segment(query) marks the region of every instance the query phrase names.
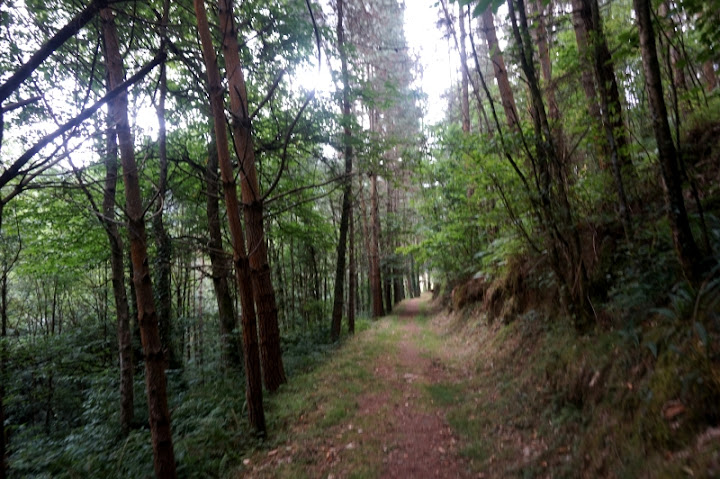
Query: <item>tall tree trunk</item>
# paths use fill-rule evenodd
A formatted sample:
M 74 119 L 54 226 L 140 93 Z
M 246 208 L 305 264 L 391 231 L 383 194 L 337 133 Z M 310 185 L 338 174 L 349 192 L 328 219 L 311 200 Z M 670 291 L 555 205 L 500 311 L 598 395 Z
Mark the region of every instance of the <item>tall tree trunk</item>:
M 357 278 L 355 250 L 355 232 L 354 213 L 352 205 L 351 206 L 348 217 L 349 227 L 349 273 L 348 296 L 348 309 L 347 313 L 348 321 L 348 330 L 349 334 L 354 334 L 355 330 L 355 323 L 357 304 L 356 306 L 357 294 Z
M 159 101 L 157 106 L 159 171 L 158 192 L 156 211 L 152 218 L 153 232 L 156 245 L 156 258 L 155 275 L 157 310 L 161 342 L 170 368 L 175 369 L 181 367 L 181 360 L 177 357 L 176 348 L 173 340 L 172 313 L 171 266 L 172 257 L 171 239 L 165 228 L 163 218 L 167 187 L 167 178 L 168 166 L 167 155 L 166 110 L 165 106 L 167 93 L 166 67 L 164 62 L 161 66 L 159 85 Z M 163 17 L 166 23 L 166 13 Z
M 344 6 L 344 0 L 337 0 L 337 26 L 336 30 L 341 66 L 342 81 L 343 141 L 345 161 L 345 177 L 343 181 L 342 209 L 337 250 L 337 260 L 334 292 L 333 309 L 331 319 L 331 339 L 336 342 L 340 337 L 344 295 L 344 286 L 346 259 L 346 251 L 348 227 L 351 214 L 352 157 L 353 153 L 352 144 L 351 121 L 350 82 L 345 45 L 345 36 L 343 24 Z
M 233 19 L 233 0 L 218 0 L 219 18 L 222 34 L 222 49 L 225 62 L 233 120 L 231 124 L 236 155 L 240 164 L 241 194 L 246 228 L 250 267 L 258 319 L 260 338 L 260 349 L 264 384 L 270 392 L 276 391 L 286 380 L 281 353 L 277 306 L 267 256 L 267 248 L 263 220 L 263 202 L 256 171 L 255 158 L 248 107 L 246 86 L 240 60 L 237 31 Z
M 634 180 L 635 174 L 629 153 L 627 131 L 623 118 L 620 96 L 612 59 L 604 33 L 597 0 L 573 0 L 573 5 L 584 24 L 584 29 L 588 36 L 587 41 L 592 47 L 594 70 L 600 95 L 602 123 L 605 133 L 607 145 L 611 156 L 611 162 L 617 197 L 620 217 L 627 236 L 631 238 L 633 230 L 625 184 L 627 180 Z
M 364 192 L 364 183 L 360 182 L 359 188 L 360 210 L 360 219 L 365 246 L 364 251 L 364 262 L 367 266 L 366 271 L 366 283 L 363 283 L 368 287 L 363 287 L 361 291 L 365 297 L 361 301 L 364 311 L 372 312 L 374 276 L 372 253 L 372 236 L 370 222 L 368 218 L 368 210 Z
M 141 339 L 144 351 L 149 418 L 154 456 L 155 475 L 160 478 L 172 478 L 177 476 L 171 432 L 171 423 L 167 400 L 165 364 L 162 346 L 160 340 L 157 315 L 155 307 L 147 250 L 144 213 L 137 166 L 135 161 L 134 148 L 128 117 L 127 93 L 125 91 L 112 101 L 109 107 L 109 115 L 115 125 L 125 181 L 126 210 L 128 215 L 128 229 L 134 273 L 134 284 L 136 293 Z M 101 10 L 102 26 L 107 58 L 107 65 L 111 90 L 123 82 L 124 71 L 113 12 L 108 9 Z
M 459 3 L 458 5 L 459 13 L 458 22 L 459 20 L 460 42 L 460 47 L 461 73 L 461 101 L 462 123 L 462 128 L 465 133 L 470 132 L 469 86 L 469 78 L 467 64 L 466 39 L 466 17 L 463 5 Z
M 205 9 L 204 0 L 194 0 L 194 6 L 208 79 L 208 87 L 215 132 L 215 140 L 223 185 L 224 195 L 234 255 L 235 273 L 241 301 L 246 384 L 246 395 L 248 406 L 250 424 L 259 433 L 264 434 L 266 429 L 262 399 L 263 395 L 262 390 L 260 356 L 257 335 L 257 322 L 255 314 L 253 287 L 240 216 L 240 209 L 237 193 L 235 179 L 230 158 L 228 136 L 225 119 L 222 83 Z
M 237 321 L 228 279 L 231 271 L 231 265 L 223 247 L 219 208 L 219 186 L 217 146 L 212 144 L 208 153 L 208 159 L 205 170 L 206 198 L 206 208 L 209 234 L 208 251 L 211 263 L 212 280 L 218 307 L 221 355 L 221 362 L 226 368 L 237 369 L 242 367 L 242 354 L 238 336 L 236 332 Z
M 641 53 L 651 116 L 658 149 L 658 155 L 665 187 L 666 210 L 671 228 L 676 253 L 686 278 L 693 284 L 698 284 L 702 279 L 704 271 L 702 255 L 693 237 L 683 197 L 681 176 L 675 147 L 669 125 L 658 58 L 650 4 L 649 0 L 633 0 L 639 32 Z
M 370 274 L 372 305 L 372 318 L 378 318 L 384 315 L 381 275 L 380 270 L 379 244 L 380 238 L 380 224 L 378 199 L 377 176 L 374 172 L 370 174 L 371 186 L 371 198 L 370 227 L 371 231 L 370 240 Z
M 401 257 L 395 253 L 395 249 L 399 243 L 397 236 L 400 227 L 395 227 L 392 243 L 392 249 L 391 249 L 393 261 L 393 303 L 396 304 L 400 303 L 405 297 L 404 286 L 403 284 L 404 280 L 405 264 Z M 401 209 L 400 198 L 401 189 L 397 188 L 393 190 L 392 199 L 394 216 L 396 224 L 402 224 L 403 221 L 397 211 Z M 402 182 L 407 186 L 407 179 Z
M 106 171 L 102 209 L 104 214 L 102 220 L 108 238 L 111 256 L 112 285 L 117 317 L 117 335 L 120 371 L 120 424 L 123 435 L 128 435 L 133 418 L 134 404 L 134 383 L 133 378 L 134 372 L 131 334 L 130 327 L 130 313 L 125 284 L 124 245 L 115 218 L 116 187 L 118 178 L 117 147 L 116 132 L 113 125 L 108 125 L 107 144 L 107 149 L 104 162 Z
M 134 365 L 142 363 L 144 359 L 144 356 L 138 319 L 138 309 L 136 292 L 133 285 L 134 271 L 132 262 L 130 246 L 128 245 L 124 253 L 127 255 L 128 281 L 126 292 L 128 289 L 130 293 L 129 309 L 130 307 L 130 319 L 131 341 L 133 352 L 133 357 L 132 361 Z
M 507 122 L 511 129 L 518 129 L 519 119 L 513 93 L 510 84 L 507 71 L 502 53 L 499 44 L 495 28 L 492 8 L 489 6 L 482 16 L 483 27 L 483 31 L 491 57 L 493 67 L 501 98 L 501 102 L 504 110 Z
M 594 62 L 591 61 L 592 55 L 589 47 L 590 37 L 584 21 L 582 12 L 583 8 L 583 4 L 582 0 L 572 0 L 572 20 L 581 67 L 581 82 L 587 102 L 588 112 L 591 118 L 595 121 L 598 126 L 602 126 L 603 122 L 597 92 L 595 85 L 595 77 L 593 74 Z M 603 153 L 609 157 L 607 142 L 599 141 Z
M 546 14 L 546 8 L 544 4 L 544 0 L 531 0 L 531 6 L 536 16 L 536 20 L 535 27 L 532 31 L 538 50 L 538 54 L 544 86 L 545 96 L 547 100 L 548 110 L 548 116 L 550 121 L 557 154 L 561 156 L 563 161 L 565 161 L 566 152 L 564 135 L 561 123 L 561 116 L 556 97 L 556 90 L 552 75 L 552 65 L 550 55 L 550 40 L 547 29 L 547 17 L 551 16 L 552 8 L 552 2 L 548 5 Z
M 7 325 L 8 321 L 7 310 L 7 269 L 3 263 L 2 277 L 0 279 L 0 479 L 5 479 L 9 471 L 7 453 L 7 435 L 5 427 L 5 422 L 4 401 L 5 395 L 6 373 L 5 367 L 7 354 L 6 346 L 5 342 L 7 334 Z M 0 206 L 0 232 L 2 228 L 2 222 L 1 218 L 2 212 L 2 206 Z
M 386 180 L 386 195 L 385 234 L 382 238 L 383 240 L 384 262 L 381 258 L 381 274 L 383 281 L 383 287 L 385 310 L 388 314 L 393 310 L 392 279 L 393 272 L 392 255 L 393 246 L 392 229 L 393 214 L 392 193 L 391 182 Z M 391 168 L 388 176 L 393 176 L 393 172 Z
M 582 247 L 578 231 L 574 224 L 571 205 L 567 194 L 566 165 L 558 158 L 532 58 L 532 47 L 523 0 L 517 0 L 517 18 L 514 0 L 508 0 L 507 3 L 514 39 L 519 49 L 520 62 L 530 91 L 532 106 L 537 158 L 535 162 L 538 180 L 537 184 L 540 201 L 539 209 L 547 239 L 551 265 L 566 288 L 570 298 L 569 308 L 573 314 L 576 327 L 581 330 L 587 327 L 592 311 L 587 292 L 588 282 L 587 270 L 582 255 Z

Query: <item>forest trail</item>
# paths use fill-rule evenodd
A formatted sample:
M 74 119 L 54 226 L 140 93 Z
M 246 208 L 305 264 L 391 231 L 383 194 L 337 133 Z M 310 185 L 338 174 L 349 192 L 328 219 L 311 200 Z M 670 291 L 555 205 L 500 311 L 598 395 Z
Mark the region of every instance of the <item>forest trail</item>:
M 292 391 L 285 391 L 285 397 L 272 401 L 279 405 L 291 399 L 290 404 L 303 404 L 295 411 L 290 411 L 286 419 L 287 436 L 273 445 L 271 450 L 264 449 L 245 461 L 246 468 L 238 477 L 257 478 L 275 477 L 342 478 L 460 478 L 471 477 L 466 461 L 460 456 L 459 442 L 446 421 L 446 409 L 432 399 L 451 378 L 452 366 L 448 365 L 439 350 L 440 339 L 425 311 L 428 296 L 402 302 L 391 316 L 384 318 L 339 349 L 332 361 L 313 372 Z M 310 397 L 303 397 L 306 390 Z

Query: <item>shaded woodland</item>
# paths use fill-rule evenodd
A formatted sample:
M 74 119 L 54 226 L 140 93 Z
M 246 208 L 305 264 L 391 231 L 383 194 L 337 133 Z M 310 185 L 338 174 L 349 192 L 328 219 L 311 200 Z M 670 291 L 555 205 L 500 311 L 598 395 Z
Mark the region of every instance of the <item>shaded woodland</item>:
M 428 125 L 419 56 L 404 36 L 404 11 L 414 7 L 398 0 L 264 1 L 96 0 L 56 4 L 11 0 L 0 5 L 0 455 L 0 477 L 223 477 L 241 474 L 246 452 L 259 448 L 283 427 L 267 399 L 342 347 L 342 342 L 404 300 L 430 290 L 447 308 L 484 325 L 513 325 L 528 343 L 548 344 L 546 386 L 575 433 L 591 427 L 631 438 L 649 451 L 681 451 L 720 422 L 720 1 L 578 0 L 441 0 L 435 5 L 437 24 L 460 68 L 445 96 L 446 119 Z M 576 450 L 578 467 L 602 477 L 614 463 L 582 457 Z M 717 447 L 705 453 L 709 472 L 719 461 Z M 623 415 L 631 418 L 632 431 L 622 430 Z M 599 410 L 618 419 L 602 423 Z

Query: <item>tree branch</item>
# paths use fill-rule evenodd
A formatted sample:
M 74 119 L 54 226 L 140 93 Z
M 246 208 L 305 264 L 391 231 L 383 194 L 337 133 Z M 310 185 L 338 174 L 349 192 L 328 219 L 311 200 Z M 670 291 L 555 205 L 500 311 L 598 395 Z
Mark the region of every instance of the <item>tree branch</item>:
M 108 0 L 94 0 L 59 30 L 36 51 L 29 60 L 18 69 L 5 83 L 0 86 L 0 103 L 6 100 L 32 73 L 43 61 L 52 54 L 70 38 L 86 25 L 101 9 L 106 7 L 111 2 Z
M 39 140 L 28 150 L 16 160 L 0 176 L 0 188 L 3 187 L 16 176 L 23 166 L 35 155 L 55 139 L 69 130 L 79 125 L 95 113 L 104 104 L 118 96 L 130 86 L 142 79 L 156 66 L 164 61 L 166 57 L 165 53 L 159 52 L 153 60 L 116 88 L 105 94 L 101 99 L 53 132 L 45 136 Z

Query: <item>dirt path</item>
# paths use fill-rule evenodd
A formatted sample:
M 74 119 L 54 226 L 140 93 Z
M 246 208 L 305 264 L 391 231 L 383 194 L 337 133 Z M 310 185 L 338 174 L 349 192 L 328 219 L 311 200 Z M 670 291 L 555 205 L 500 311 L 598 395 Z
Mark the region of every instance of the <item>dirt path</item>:
M 428 407 L 424 404 L 426 400 L 414 383 L 426 385 L 436 384 L 446 379 L 445 370 L 439 362 L 428 357 L 419 347 L 421 331 L 417 321 L 421 300 L 413 299 L 404 303 L 399 315 L 402 338 L 397 345 L 397 358 L 394 367 L 381 359 L 375 371 L 376 376 L 401 392 L 401 400 L 394 402 L 391 413 L 385 419 L 388 426 L 383 435 L 384 448 L 387 452 L 381 478 L 454 478 L 471 477 L 466 472 L 465 466 L 457 454 L 457 440 L 444 419 L 444 413 L 440 408 Z
M 291 383 L 289 391 L 272 399 L 278 408 L 291 408 L 280 415 L 285 425 L 277 440 L 245 460 L 245 468 L 236 477 L 259 478 L 313 478 L 333 479 L 356 478 L 436 478 L 443 479 L 477 477 L 469 474 L 467 462 L 459 455 L 460 444 L 445 420 L 446 411 L 432 400 L 431 388 L 442 389 L 452 378 L 448 368 L 438 359 L 437 336 L 422 311 L 425 299 L 405 300 L 397 309 L 396 315 L 383 319 L 339 349 L 328 363 Z

